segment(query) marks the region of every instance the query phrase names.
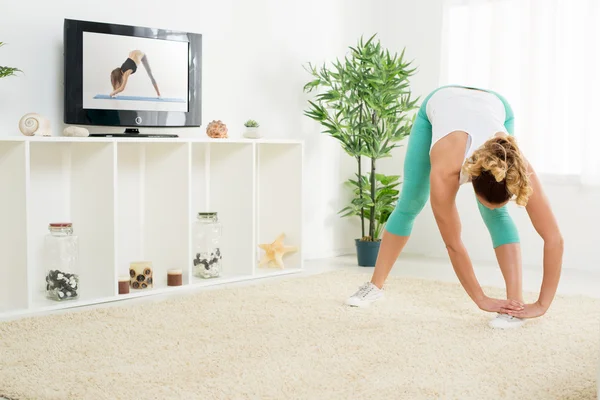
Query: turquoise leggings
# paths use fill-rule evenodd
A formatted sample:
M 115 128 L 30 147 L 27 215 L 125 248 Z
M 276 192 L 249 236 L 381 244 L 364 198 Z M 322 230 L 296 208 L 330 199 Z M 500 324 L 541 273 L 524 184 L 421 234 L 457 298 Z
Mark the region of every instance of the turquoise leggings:
M 404 163 L 404 174 L 401 194 L 395 209 L 387 221 L 386 230 L 393 234 L 401 236 L 410 236 L 415 219 L 424 207 L 429 197 L 430 189 L 430 172 L 431 168 L 429 154 L 432 138 L 432 127 L 425 110 L 429 98 L 438 90 L 449 86 L 443 86 L 430 93 L 423 101 L 410 134 L 407 151 Z M 509 214 L 506 206 L 492 210 L 486 207 L 477 200 L 479 211 L 490 234 L 494 248 L 511 243 L 518 243 L 520 239 L 514 222 Z M 487 91 L 496 95 L 504 104 L 506 111 L 506 120 L 504 124 L 509 134 L 514 135 L 514 117 L 512 109 L 504 97 L 492 91 Z

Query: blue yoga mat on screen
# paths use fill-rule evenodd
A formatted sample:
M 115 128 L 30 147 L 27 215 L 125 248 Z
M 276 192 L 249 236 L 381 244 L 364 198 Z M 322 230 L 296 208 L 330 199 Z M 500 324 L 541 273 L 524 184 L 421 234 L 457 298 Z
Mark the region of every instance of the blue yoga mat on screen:
M 185 99 L 175 98 L 160 98 L 154 97 L 132 96 L 118 96 L 113 98 L 109 95 L 99 94 L 93 97 L 96 99 L 121 100 L 143 101 L 162 102 L 167 102 L 186 103 Z

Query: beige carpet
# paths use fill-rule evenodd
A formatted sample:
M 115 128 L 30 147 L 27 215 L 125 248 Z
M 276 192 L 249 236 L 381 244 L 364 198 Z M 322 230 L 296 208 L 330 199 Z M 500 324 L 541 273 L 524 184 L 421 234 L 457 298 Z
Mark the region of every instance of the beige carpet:
M 600 301 L 587 298 L 558 298 L 549 313 L 518 330 L 494 332 L 485 324 L 491 315 L 477 310 L 457 284 L 395 278 L 390 280 L 386 301 L 368 310 L 347 308 L 341 305 L 343 298 L 370 275 L 336 272 L 312 277 L 292 277 L 276 282 L 261 282 L 254 286 L 213 290 L 164 301 L 0 323 L 0 394 L 15 399 L 141 400 L 150 399 L 351 399 L 519 399 L 596 399 L 596 376 L 600 347 Z

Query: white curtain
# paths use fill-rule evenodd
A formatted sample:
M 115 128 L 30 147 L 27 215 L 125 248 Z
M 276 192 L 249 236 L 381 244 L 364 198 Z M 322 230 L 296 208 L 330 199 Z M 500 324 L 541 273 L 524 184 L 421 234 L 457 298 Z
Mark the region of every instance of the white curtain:
M 539 173 L 543 174 L 576 177 L 585 185 L 600 185 L 600 0 L 445 0 L 443 22 L 441 83 L 470 85 L 496 90 L 505 96 L 511 104 L 515 113 L 515 134 L 525 153 Z

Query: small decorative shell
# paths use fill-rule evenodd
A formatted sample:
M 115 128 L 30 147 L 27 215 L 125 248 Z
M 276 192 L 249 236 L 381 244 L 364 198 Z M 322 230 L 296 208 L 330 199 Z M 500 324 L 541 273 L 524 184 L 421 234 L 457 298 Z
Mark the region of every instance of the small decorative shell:
M 207 135 L 212 138 L 228 138 L 228 131 L 227 126 L 219 120 L 217 121 L 213 121 L 208 124 L 207 129 Z
M 63 130 L 63 136 L 76 137 L 85 137 L 89 136 L 89 132 L 88 129 L 80 127 L 74 126 L 69 126 Z
M 21 118 L 19 122 L 19 128 L 23 135 L 28 136 L 51 136 L 50 121 L 37 113 L 28 113 Z

